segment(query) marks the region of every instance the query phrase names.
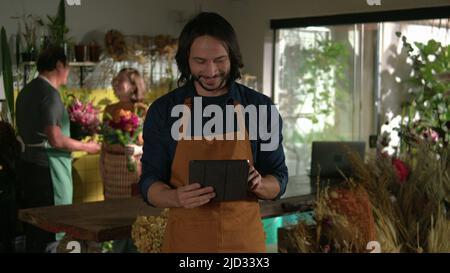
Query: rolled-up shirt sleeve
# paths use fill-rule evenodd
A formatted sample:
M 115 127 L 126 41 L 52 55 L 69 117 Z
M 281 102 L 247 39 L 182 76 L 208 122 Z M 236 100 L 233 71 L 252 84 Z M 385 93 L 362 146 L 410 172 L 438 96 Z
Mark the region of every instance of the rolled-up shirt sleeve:
M 278 111 L 275 106 L 272 104 L 268 106 L 267 133 L 268 131 L 272 137 L 268 140 L 263 140 L 258 143 L 257 148 L 258 149 L 255 167 L 262 176 L 271 175 L 275 177 L 280 184 L 280 192 L 274 200 L 280 199 L 280 198 L 285 192 L 288 181 L 288 169 L 285 163 L 285 158 L 284 149 L 282 144 L 283 140 L 282 129 L 282 119 Z M 277 118 L 279 122 L 274 122 L 273 124 L 275 128 L 272 128 L 272 118 Z M 275 140 L 275 143 L 268 145 Z
M 167 116 L 165 118 L 160 110 L 161 108 L 154 104 L 149 109 L 144 123 L 143 134 L 144 143 L 143 148 L 143 154 L 141 159 L 142 167 L 142 173 L 139 182 L 140 191 L 145 201 L 150 205 L 152 205 L 151 200 L 148 200 L 148 190 L 152 184 L 158 181 L 168 183 L 170 175 L 170 157 L 168 151 L 168 141 L 166 131 L 167 131 L 165 123 Z

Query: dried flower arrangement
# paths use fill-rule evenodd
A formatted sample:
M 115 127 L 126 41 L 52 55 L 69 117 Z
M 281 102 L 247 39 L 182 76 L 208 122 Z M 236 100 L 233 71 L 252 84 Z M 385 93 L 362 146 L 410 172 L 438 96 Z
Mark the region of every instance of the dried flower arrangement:
M 398 158 L 392 158 L 383 153 L 365 163 L 358 155 L 349 152 L 348 155 L 353 167 L 355 175 L 354 181 L 350 179 L 338 189 L 328 188 L 319 191 L 314 209 L 316 225 L 309 226 L 302 222 L 290 230 L 288 238 L 291 251 L 302 252 L 369 252 L 368 247 L 372 241 L 378 242 L 381 252 L 450 252 L 450 146 L 437 153 L 428 140 L 424 139 L 410 138 L 416 141 L 408 143 L 411 147 Z
M 136 221 L 132 227 L 132 237 L 133 241 L 139 252 L 144 253 L 160 253 L 161 251 L 164 235 L 165 230 L 167 222 L 168 213 L 168 209 L 165 209 L 160 216 L 141 216 L 137 217 Z

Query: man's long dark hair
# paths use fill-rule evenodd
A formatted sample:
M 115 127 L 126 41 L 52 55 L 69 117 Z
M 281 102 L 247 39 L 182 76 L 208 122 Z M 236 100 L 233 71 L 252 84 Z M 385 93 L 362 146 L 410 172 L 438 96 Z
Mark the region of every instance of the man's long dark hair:
M 243 66 L 242 57 L 235 32 L 233 28 L 229 22 L 217 13 L 202 12 L 188 22 L 181 32 L 178 43 L 178 50 L 175 57 L 178 68 L 181 74 L 178 80 L 178 86 L 184 85 L 191 77 L 191 72 L 189 66 L 189 53 L 192 44 L 196 38 L 206 35 L 211 36 L 223 42 L 226 49 L 227 49 L 230 60 L 230 75 L 228 81 L 230 82 L 240 78 L 241 77 L 240 70 Z

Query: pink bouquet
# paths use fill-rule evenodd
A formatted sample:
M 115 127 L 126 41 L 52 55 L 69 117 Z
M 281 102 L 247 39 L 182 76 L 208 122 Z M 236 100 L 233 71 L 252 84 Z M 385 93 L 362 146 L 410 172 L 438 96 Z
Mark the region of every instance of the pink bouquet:
M 71 124 L 71 137 L 80 140 L 86 137 L 95 135 L 99 130 L 100 125 L 100 121 L 98 117 L 99 113 L 99 110 L 95 108 L 91 102 L 83 104 L 80 100 L 75 98 L 72 104 L 68 108 Z

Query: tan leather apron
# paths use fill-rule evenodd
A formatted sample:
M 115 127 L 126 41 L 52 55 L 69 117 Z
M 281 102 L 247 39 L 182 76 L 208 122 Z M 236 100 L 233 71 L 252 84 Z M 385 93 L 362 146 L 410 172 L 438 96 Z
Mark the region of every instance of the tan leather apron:
M 202 206 L 193 209 L 177 208 L 170 209 L 163 245 L 162 252 L 208 253 L 223 252 L 229 253 L 242 252 L 265 252 L 265 236 L 261 220 L 260 209 L 257 197 L 243 201 L 219 202 L 210 202 Z M 236 135 L 242 132 L 232 132 L 234 141 L 223 135 L 223 140 L 214 139 L 208 142 L 204 137 L 200 140 L 190 140 L 182 139 L 178 141 L 171 169 L 171 175 L 170 184 L 174 187 L 188 186 L 189 170 L 189 161 L 194 160 L 249 160 L 253 165 L 253 157 L 250 142 L 245 127 L 243 113 L 237 113 L 239 127 L 245 134 L 244 140 L 239 140 Z M 191 108 L 192 98 L 185 99 L 185 105 Z

